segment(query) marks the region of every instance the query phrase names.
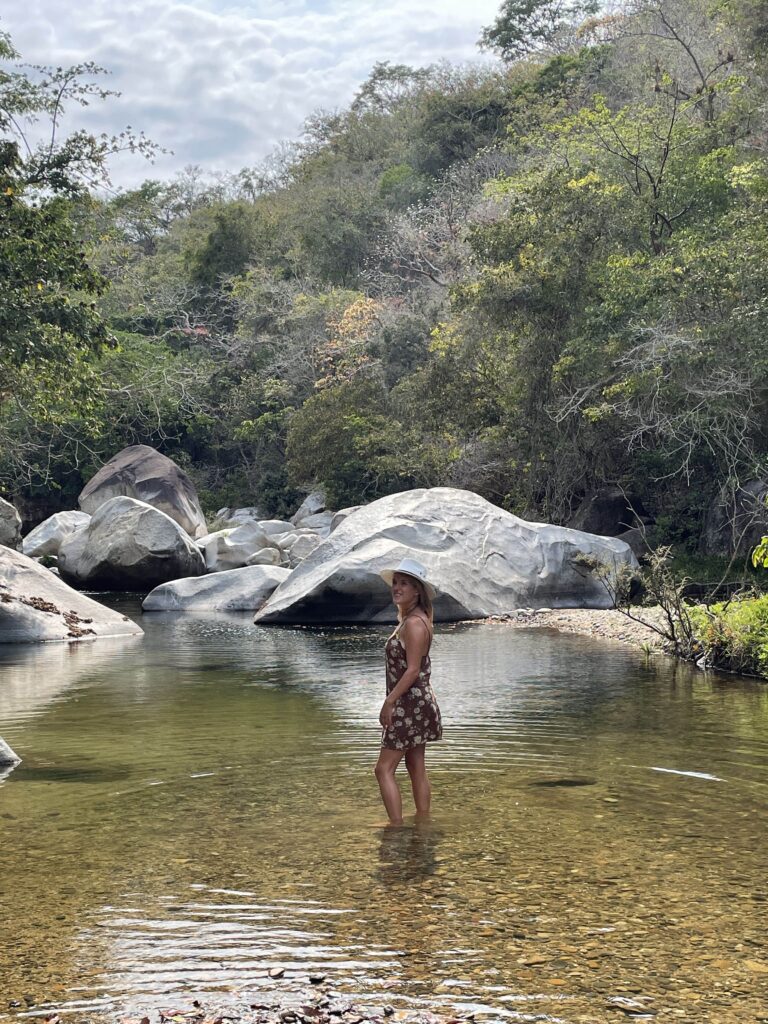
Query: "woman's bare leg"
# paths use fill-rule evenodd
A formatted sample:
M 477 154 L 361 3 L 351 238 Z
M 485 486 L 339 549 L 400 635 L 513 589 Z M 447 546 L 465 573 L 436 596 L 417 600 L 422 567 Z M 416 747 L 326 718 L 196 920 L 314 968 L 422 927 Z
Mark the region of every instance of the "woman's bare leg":
M 396 769 L 403 756 L 403 751 L 382 748 L 375 768 L 375 772 L 384 805 L 391 825 L 399 825 L 403 823 L 402 810 L 402 800 L 399 787 L 395 778 Z
M 426 745 L 420 745 L 407 751 L 405 758 L 407 768 L 410 778 L 417 814 L 424 815 L 429 814 L 431 803 L 431 788 L 426 769 L 425 759 Z

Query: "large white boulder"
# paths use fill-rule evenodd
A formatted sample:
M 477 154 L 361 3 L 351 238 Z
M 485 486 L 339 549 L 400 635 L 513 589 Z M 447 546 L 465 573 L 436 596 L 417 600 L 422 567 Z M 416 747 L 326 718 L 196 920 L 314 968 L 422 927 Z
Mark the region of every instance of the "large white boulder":
M 65 538 L 88 524 L 91 517 L 88 513 L 74 510 L 55 513 L 28 533 L 24 538 L 22 544 L 23 553 L 34 558 L 52 555 L 57 555 L 60 547 Z
M 210 572 L 219 572 L 245 566 L 251 556 L 265 547 L 275 547 L 271 539 L 257 522 L 247 522 L 235 529 L 223 530 L 208 536 L 205 540 L 204 551 L 206 568 Z
M 0 544 L 13 549 L 19 549 L 21 542 L 21 529 L 22 521 L 19 513 L 15 506 L 0 497 Z
M 403 492 L 382 498 L 354 512 L 297 567 L 256 615 L 256 623 L 390 622 L 396 618 L 388 589 L 378 574 L 382 569 L 395 567 L 404 556 L 414 557 L 427 566 L 430 578 L 439 591 L 435 606 L 435 618 L 444 621 L 481 618 L 523 607 L 609 607 L 611 602 L 601 583 L 572 563 L 573 556 L 588 554 L 614 568 L 637 563 L 629 547 L 621 541 L 554 526 L 527 522 L 497 507 L 472 492 L 450 488 L 433 488 Z
M 142 634 L 142 629 L 127 617 L 111 610 L 74 590 L 47 569 L 28 556 L 5 547 L 0 547 L 0 643 L 32 643 L 44 641 L 65 641 Z
M 142 605 L 144 611 L 209 610 L 224 611 L 248 610 L 253 612 L 262 605 L 275 589 L 289 574 L 289 569 L 272 566 L 258 565 L 225 571 L 199 578 L 183 579 L 163 584 L 152 591 L 145 599 Z
M 114 497 L 99 507 L 88 524 L 65 539 L 59 548 L 58 567 L 63 578 L 76 584 L 108 589 L 139 591 L 148 590 L 167 580 L 200 575 L 205 572 L 205 563 L 201 552 L 189 535 L 169 516 L 148 504 L 129 497 Z
M 193 538 L 207 534 L 207 527 L 194 485 L 185 472 L 173 461 L 148 445 L 133 445 L 124 449 L 107 462 L 89 482 L 79 496 L 79 506 L 85 512 L 93 514 L 108 500 L 118 496 L 127 496 L 149 504 L 163 512 L 176 522 Z

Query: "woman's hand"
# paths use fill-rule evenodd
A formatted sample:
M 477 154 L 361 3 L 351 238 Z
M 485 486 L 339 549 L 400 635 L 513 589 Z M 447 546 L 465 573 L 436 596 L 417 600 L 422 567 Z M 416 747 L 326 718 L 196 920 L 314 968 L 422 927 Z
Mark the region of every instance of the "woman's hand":
M 391 727 L 394 714 L 394 702 L 391 702 L 388 697 L 384 702 L 381 709 L 379 717 L 379 721 L 382 727 L 387 728 Z

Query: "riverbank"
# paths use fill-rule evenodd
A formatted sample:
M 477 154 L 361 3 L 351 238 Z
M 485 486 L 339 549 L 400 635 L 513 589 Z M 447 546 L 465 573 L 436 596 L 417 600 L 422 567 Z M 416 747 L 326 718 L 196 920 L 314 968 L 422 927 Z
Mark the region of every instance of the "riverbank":
M 645 621 L 637 621 L 614 609 L 585 609 L 581 608 L 543 609 L 521 609 L 504 616 L 492 617 L 488 621 L 501 622 L 520 628 L 548 628 L 627 644 L 645 650 L 649 647 L 656 651 L 663 652 L 663 639 L 648 623 L 662 624 L 664 612 L 658 607 L 633 609 L 633 613 Z

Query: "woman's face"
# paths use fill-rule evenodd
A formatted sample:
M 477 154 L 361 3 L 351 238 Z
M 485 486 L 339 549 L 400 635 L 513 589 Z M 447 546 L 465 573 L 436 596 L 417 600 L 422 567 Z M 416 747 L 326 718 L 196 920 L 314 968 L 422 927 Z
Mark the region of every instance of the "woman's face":
M 405 574 L 394 572 L 391 590 L 394 603 L 398 606 L 405 607 L 409 607 L 417 602 L 418 596 L 418 590 L 416 585 L 411 577 Z

